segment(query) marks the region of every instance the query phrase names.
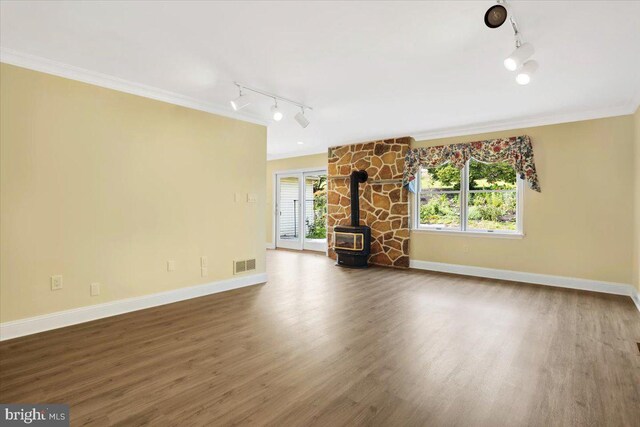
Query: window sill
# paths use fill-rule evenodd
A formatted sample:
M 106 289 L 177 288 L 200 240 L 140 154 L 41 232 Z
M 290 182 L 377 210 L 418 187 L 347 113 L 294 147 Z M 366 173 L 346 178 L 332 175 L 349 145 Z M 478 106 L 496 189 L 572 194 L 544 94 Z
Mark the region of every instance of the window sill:
M 497 232 L 477 231 L 459 231 L 455 230 L 435 229 L 417 228 L 413 228 L 409 231 L 413 232 L 431 234 L 441 234 L 462 237 L 484 237 L 491 238 L 514 239 L 522 239 L 525 235 L 521 233 L 512 232 L 514 233 Z

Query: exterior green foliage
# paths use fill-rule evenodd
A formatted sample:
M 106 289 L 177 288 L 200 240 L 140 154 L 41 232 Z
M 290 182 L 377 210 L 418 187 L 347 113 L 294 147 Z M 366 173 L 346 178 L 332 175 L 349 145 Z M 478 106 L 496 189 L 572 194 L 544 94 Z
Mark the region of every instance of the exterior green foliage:
M 489 164 L 478 162 L 471 160 L 469 167 L 469 175 L 470 173 L 469 186 L 469 190 L 484 189 L 489 189 L 493 190 L 504 189 L 515 189 L 516 183 L 516 174 L 514 169 L 507 163 L 495 163 Z
M 460 201 L 458 195 L 438 194 L 428 199 L 427 203 L 420 206 L 420 224 L 442 224 L 447 227 L 458 226 L 460 223 Z
M 515 170 L 508 163 L 501 163 L 487 164 L 475 161 L 471 161 L 469 169 L 470 176 L 469 183 L 470 190 L 481 189 L 500 189 L 515 188 L 516 178 Z M 450 187 L 457 190 L 460 189 L 461 175 L 460 170 L 450 164 L 446 164 L 439 167 L 429 169 L 429 173 L 434 175 L 437 181 L 446 187 Z
M 474 229 L 485 229 L 514 230 L 516 225 L 516 191 L 508 192 L 472 193 L 469 203 L 468 218 L 468 227 Z
M 440 167 L 429 169 L 429 174 L 434 176 L 443 186 L 450 187 L 456 190 L 460 190 L 461 178 L 461 171 L 455 167 L 448 164 L 446 164 Z
M 307 226 L 307 232 L 306 239 L 326 239 L 327 209 L 327 201 L 326 176 L 321 176 L 314 183 L 313 189 L 314 193 L 313 197 L 314 197 L 313 207 L 314 211 L 314 217 L 313 221 L 306 220 Z
M 517 202 L 516 191 L 516 177 L 515 170 L 507 163 L 496 163 L 488 164 L 471 160 L 469 166 L 469 172 L 468 229 L 515 230 Z M 420 223 L 427 225 L 439 225 L 445 228 L 453 227 L 458 228 L 460 224 L 460 198 L 459 193 L 461 182 L 461 170 L 450 164 L 445 164 L 435 168 L 429 168 L 425 174 L 423 171 L 421 184 L 423 192 L 420 205 Z

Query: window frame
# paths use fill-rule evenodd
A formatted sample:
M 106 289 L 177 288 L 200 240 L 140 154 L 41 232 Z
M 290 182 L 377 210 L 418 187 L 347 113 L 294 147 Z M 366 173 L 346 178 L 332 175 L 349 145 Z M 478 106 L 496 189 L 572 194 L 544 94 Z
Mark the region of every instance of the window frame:
M 466 162 L 464 167 L 461 171 L 460 194 L 460 229 L 454 229 L 425 225 L 420 224 L 420 195 L 422 190 L 421 185 L 422 168 L 420 168 L 416 177 L 416 192 L 413 196 L 413 200 L 411 204 L 412 209 L 412 231 L 479 237 L 520 238 L 524 237 L 523 217 L 524 205 L 524 180 L 516 175 L 516 197 L 517 201 L 516 212 L 516 229 L 512 231 L 510 230 L 494 230 L 468 229 L 468 201 L 470 192 L 468 184 L 469 176 L 469 164 L 471 160 L 480 161 L 476 159 L 471 159 Z

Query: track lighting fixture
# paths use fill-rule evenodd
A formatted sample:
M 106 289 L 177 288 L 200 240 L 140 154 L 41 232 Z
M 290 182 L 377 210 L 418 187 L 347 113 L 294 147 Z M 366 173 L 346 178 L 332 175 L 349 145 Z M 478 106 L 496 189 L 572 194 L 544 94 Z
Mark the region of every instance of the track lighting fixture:
M 285 116 L 279 108 L 277 102 L 277 101 L 274 97 L 275 104 L 271 107 L 271 111 L 273 119 L 276 121 L 280 121 Z
M 510 9 L 508 18 L 511 24 L 514 34 L 516 48 L 503 62 L 506 69 L 510 71 L 517 71 L 516 80 L 517 84 L 526 85 L 531 81 L 531 77 L 538 67 L 537 62 L 528 59 L 536 52 L 530 43 L 523 42 L 515 17 Z M 490 8 L 485 15 L 485 24 L 491 28 L 496 28 L 501 25 L 507 18 L 507 9 L 505 0 L 498 0 L 497 4 Z
M 242 87 L 239 87 L 239 96 L 235 99 L 230 101 L 230 103 L 232 107 L 235 111 L 238 111 L 243 108 L 249 105 L 250 103 L 249 96 L 245 94 L 242 93 Z
M 305 115 L 305 110 L 312 110 L 312 108 L 301 103 L 284 98 L 275 94 L 246 86 L 237 82 L 234 82 L 240 92 L 240 96 L 230 102 L 233 109 L 237 111 L 250 104 L 248 96 L 242 92 L 247 91 L 273 99 L 274 103 L 270 110 L 274 121 L 281 121 L 284 117 L 284 113 L 277 103 L 280 101 L 294 105 L 302 110 L 295 115 L 295 119 L 301 127 L 305 128 L 309 125 L 309 121 Z
M 521 67 L 525 62 L 529 58 L 533 55 L 534 49 L 532 45 L 528 43 L 524 43 L 515 49 L 504 61 L 504 65 L 507 70 L 511 71 L 515 71 Z
M 526 85 L 530 82 L 532 74 L 537 70 L 538 66 L 537 62 L 533 60 L 525 62 L 518 72 L 516 76 L 516 82 L 521 85 Z
M 301 111 L 296 114 L 294 118 L 297 122 L 302 128 L 306 128 L 309 124 L 309 120 L 305 117 L 304 112 L 304 108 L 301 108 Z

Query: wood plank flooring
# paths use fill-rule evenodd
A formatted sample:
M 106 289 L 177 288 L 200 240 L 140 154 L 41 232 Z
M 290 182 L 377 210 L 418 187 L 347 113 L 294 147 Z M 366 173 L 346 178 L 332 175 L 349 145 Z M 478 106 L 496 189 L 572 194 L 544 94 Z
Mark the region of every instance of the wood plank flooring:
M 384 269 L 352 270 L 338 268 L 322 255 L 268 250 L 269 283 L 141 311 L 0 343 L 0 402 L 70 403 L 72 425 L 232 425 L 313 426 L 367 425 L 406 426 L 639 426 L 640 414 L 640 314 L 629 298 L 570 290 L 435 273 Z

